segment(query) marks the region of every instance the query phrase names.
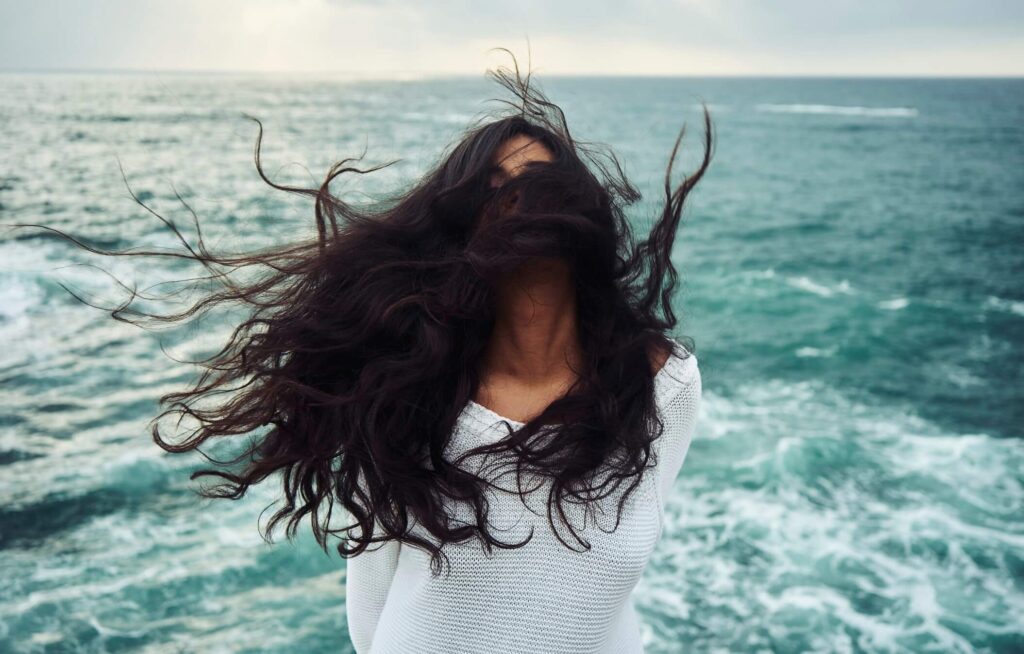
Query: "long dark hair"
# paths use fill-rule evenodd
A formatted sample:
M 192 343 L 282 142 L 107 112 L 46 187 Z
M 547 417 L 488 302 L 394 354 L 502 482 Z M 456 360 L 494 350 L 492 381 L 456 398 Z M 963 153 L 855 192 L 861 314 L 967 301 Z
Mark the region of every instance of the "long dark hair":
M 506 453 L 514 455 L 517 479 L 526 471 L 550 480 L 548 520 L 556 535 L 553 512 L 564 517 L 563 500 L 597 500 L 629 482 L 618 509 L 638 483 L 662 427 L 654 405 L 654 379 L 649 352 L 673 348 L 667 333 L 678 323 L 670 303 L 678 278 L 670 258 L 686 196 L 703 175 L 712 156 L 712 123 L 704 106 L 705 150 L 699 169 L 674 185 L 671 172 L 686 126 L 675 141 L 664 180 L 664 206 L 648 238 L 637 242 L 623 209 L 641 198 L 611 152 L 571 137 L 563 112 L 517 66 L 487 72 L 516 97 L 502 114 L 479 122 L 415 185 L 385 201 L 362 206 L 345 203 L 329 191 L 330 182 L 347 173 L 366 174 L 385 166 L 359 167 L 360 156 L 337 162 L 317 189 L 285 186 L 266 177 L 259 158 L 264 126 L 259 121 L 254 163 L 262 179 L 275 189 L 312 197 L 317 237 L 245 254 L 217 254 L 206 247 L 195 211 L 178 195 L 194 219 L 195 236 L 190 238 L 132 193 L 132 197 L 176 235 L 182 250 L 106 250 L 45 225 L 20 225 L 48 230 L 93 253 L 110 256 L 177 257 L 199 264 L 206 272 L 190 285 L 201 297 L 181 312 L 153 313 L 136 308 L 133 301 L 150 298 L 129 287 L 127 299 L 117 307 L 103 307 L 116 319 L 144 327 L 190 321 L 217 306 L 242 307 L 246 314 L 220 350 L 197 362 L 203 370 L 192 387 L 165 395 L 152 428 L 153 440 L 168 453 L 200 452 L 217 466 L 192 473 L 191 479 L 212 475 L 222 481 L 199 492 L 202 496 L 237 499 L 273 473 L 281 472 L 285 503 L 268 521 L 267 535 L 285 518 L 289 539 L 307 514 L 318 542 L 326 551 L 329 534 L 344 534 L 336 550 L 344 557 L 356 555 L 373 543 L 394 539 L 430 551 L 432 571 L 439 573 L 444 544 L 479 537 L 486 549 L 523 547 L 494 538 L 487 525 L 486 478 L 459 465 L 471 455 Z M 494 281 L 532 257 L 558 257 L 569 261 L 577 293 L 578 325 L 585 361 L 576 385 L 518 431 L 506 422 L 509 436 L 449 461 L 444 453 L 460 413 L 478 389 L 478 363 L 494 322 Z M 552 162 L 531 166 L 496 189 L 489 184 L 492 154 L 515 134 L 535 137 L 555 155 Z M 241 454 L 225 462 L 210 458 L 199 448 L 211 438 L 250 437 Z M 454 502 L 467 502 L 478 524 L 453 524 L 447 508 Z M 170 415 L 195 427 L 168 441 L 159 423 Z M 355 522 L 335 529 L 329 521 L 336 500 Z M 692 338 L 682 337 L 688 351 L 694 351 Z M 594 485 L 599 470 L 612 471 Z M 501 220 L 486 220 L 503 207 Z

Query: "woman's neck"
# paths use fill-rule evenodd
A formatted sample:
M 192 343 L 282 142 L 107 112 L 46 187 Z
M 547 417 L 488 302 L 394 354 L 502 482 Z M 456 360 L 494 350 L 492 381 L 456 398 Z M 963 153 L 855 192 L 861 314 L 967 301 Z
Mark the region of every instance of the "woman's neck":
M 539 258 L 528 261 L 502 280 L 496 291 L 496 320 L 482 360 L 482 371 L 491 379 L 497 378 L 519 385 L 556 386 L 572 384 L 581 365 L 582 353 L 578 331 L 576 291 L 571 269 L 565 260 L 554 258 Z

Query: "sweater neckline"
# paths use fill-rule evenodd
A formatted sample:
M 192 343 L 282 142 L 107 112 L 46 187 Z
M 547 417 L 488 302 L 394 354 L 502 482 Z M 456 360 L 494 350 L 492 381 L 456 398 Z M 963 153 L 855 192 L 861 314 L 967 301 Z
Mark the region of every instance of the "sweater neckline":
M 498 413 L 470 398 L 465 406 L 462 414 L 476 419 L 487 426 L 497 422 L 507 422 L 517 430 L 525 426 L 525 422 L 514 420 Z M 669 373 L 682 371 L 680 367 L 687 358 L 680 357 L 677 351 L 683 347 L 673 340 L 674 346 L 672 352 L 654 377 L 656 399 L 660 399 L 664 390 L 668 378 L 675 379 Z M 693 356 L 691 352 L 689 356 Z

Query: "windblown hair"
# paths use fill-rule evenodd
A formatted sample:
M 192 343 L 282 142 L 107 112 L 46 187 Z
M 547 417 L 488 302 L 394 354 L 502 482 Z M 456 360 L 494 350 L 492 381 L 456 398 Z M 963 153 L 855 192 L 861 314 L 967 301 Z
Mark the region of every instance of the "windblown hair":
M 463 137 L 416 185 L 382 202 L 356 207 L 331 194 L 329 184 L 344 173 L 367 174 L 385 166 L 359 168 L 354 157 L 335 163 L 318 189 L 286 186 L 268 179 L 259 160 L 264 127 L 260 121 L 254 161 L 261 178 L 275 189 L 311 197 L 315 203 L 316 237 L 244 254 L 218 254 L 207 249 L 194 210 L 178 195 L 195 220 L 194 244 L 171 222 L 131 196 L 174 233 L 183 250 L 104 250 L 51 227 L 37 225 L 93 253 L 111 256 L 178 257 L 201 265 L 205 271 L 191 288 L 205 292 L 184 311 L 158 314 L 136 309 L 137 291 L 110 313 L 115 319 L 141 326 L 187 322 L 216 306 L 243 308 L 245 317 L 219 351 L 197 363 L 203 370 L 192 387 L 165 395 L 152 428 L 153 440 L 169 453 L 190 453 L 217 436 L 251 437 L 241 455 L 190 475 L 218 477 L 219 484 L 199 491 L 202 496 L 237 499 L 272 474 L 281 472 L 285 502 L 267 524 L 267 533 L 286 518 L 289 539 L 308 513 L 317 542 L 326 550 L 329 535 L 343 534 L 336 550 L 344 557 L 357 555 L 374 543 L 394 539 L 430 551 L 432 572 L 439 574 L 444 544 L 478 537 L 485 547 L 517 548 L 527 543 L 502 543 L 487 528 L 486 478 L 459 466 L 468 456 L 499 452 L 514 455 L 517 478 L 527 472 L 549 478 L 548 521 L 555 533 L 554 514 L 564 517 L 563 500 L 591 502 L 629 483 L 618 509 L 639 482 L 663 426 L 656 412 L 650 352 L 672 348 L 667 335 L 678 323 L 670 303 L 678 279 L 670 257 L 686 197 L 703 175 L 712 156 L 712 123 L 704 106 L 705 150 L 699 168 L 676 185 L 670 179 L 685 125 L 674 143 L 664 179 L 664 206 L 648 237 L 638 243 L 623 209 L 641 198 L 612 153 L 572 137 L 563 112 L 516 67 L 487 72 L 517 98 L 503 103 L 512 109 L 470 126 Z M 479 385 L 478 366 L 495 318 L 495 281 L 532 257 L 560 257 L 570 264 L 577 294 L 579 334 L 585 359 L 577 384 L 527 424 L 496 443 L 477 447 L 451 462 L 444 454 L 459 416 Z M 489 184 L 494 150 L 515 134 L 535 137 L 555 155 L 552 162 L 536 162 L 496 189 Z M 479 523 L 455 525 L 447 509 L 453 501 L 468 502 Z M 158 423 L 174 414 L 195 427 L 169 440 Z M 336 500 L 354 522 L 335 528 L 329 521 Z

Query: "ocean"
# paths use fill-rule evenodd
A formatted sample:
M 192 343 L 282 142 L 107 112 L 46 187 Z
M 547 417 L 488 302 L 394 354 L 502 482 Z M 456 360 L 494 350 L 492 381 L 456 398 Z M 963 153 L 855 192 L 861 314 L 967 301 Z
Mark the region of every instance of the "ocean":
M 701 152 L 701 102 L 708 104 L 717 131 L 713 163 L 685 208 L 673 258 L 681 280 L 675 300 L 680 334 L 693 337 L 703 372 L 704 404 L 695 439 L 668 505 L 665 532 L 635 593 L 647 652 L 1024 652 L 1024 79 L 758 78 L 547 78 L 539 71 L 533 80 L 564 109 L 575 138 L 610 146 L 645 199 L 628 209 L 638 233 L 646 233 L 661 203 L 661 182 L 676 133 L 688 126 L 674 178 L 693 170 Z M 307 526 L 295 541 L 264 542 L 257 531 L 279 489 L 270 481 L 239 502 L 197 499 L 187 473 L 205 466 L 200 456 L 168 455 L 151 442 L 147 426 L 161 394 L 187 386 L 196 371 L 171 360 L 208 351 L 217 333 L 184 330 L 150 333 L 122 324 L 70 297 L 62 283 L 100 303 L 116 304 L 119 288 L 97 265 L 142 288 L 189 272 L 179 264 L 93 257 L 37 230 L 0 229 L 0 648 L 12 652 L 351 652 L 344 612 L 344 559 L 318 548 Z M 400 160 L 388 168 L 331 187 L 354 202 L 397 191 L 431 166 L 469 123 L 510 97 L 482 76 L 375 81 L 303 75 L 7 73 L 0 75 L 0 223 L 43 223 L 71 231 L 102 247 L 174 246 L 166 231 L 127 192 L 186 227 L 190 219 L 176 192 L 200 214 L 209 245 L 242 251 L 313 233 L 312 203 L 264 185 L 252 164 L 258 117 L 264 124 L 263 164 L 279 183 L 318 185 L 331 163 L 366 151 L 366 164 Z

